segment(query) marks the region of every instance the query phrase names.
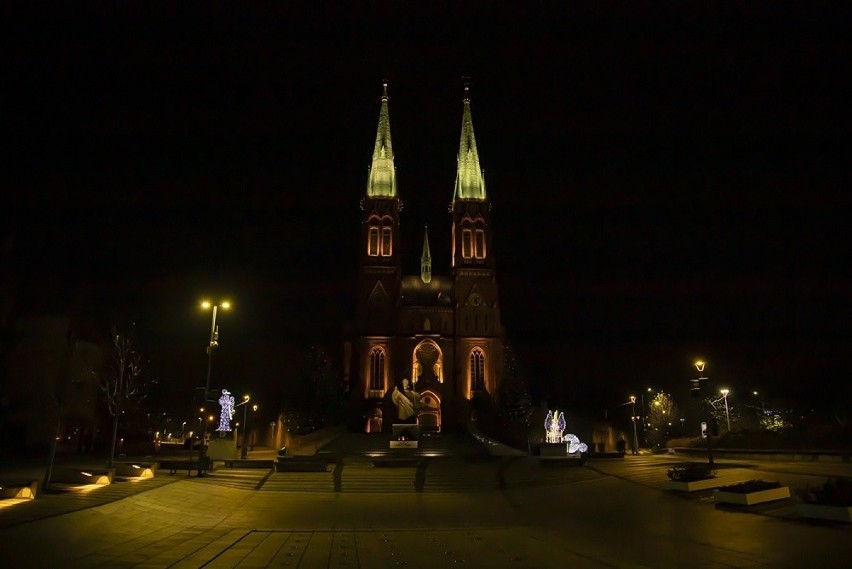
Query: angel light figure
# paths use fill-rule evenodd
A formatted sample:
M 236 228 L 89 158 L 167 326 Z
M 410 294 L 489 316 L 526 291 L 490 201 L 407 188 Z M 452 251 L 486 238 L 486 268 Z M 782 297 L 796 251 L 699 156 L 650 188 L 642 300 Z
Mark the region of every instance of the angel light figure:
M 563 442 L 563 433 L 566 426 L 564 415 L 564 413 L 557 411 L 548 411 L 545 421 L 546 437 L 546 443 L 558 443 Z
M 231 432 L 230 423 L 234 413 L 234 404 L 235 400 L 228 390 L 223 389 L 222 394 L 218 401 L 221 407 L 219 422 L 216 432 Z

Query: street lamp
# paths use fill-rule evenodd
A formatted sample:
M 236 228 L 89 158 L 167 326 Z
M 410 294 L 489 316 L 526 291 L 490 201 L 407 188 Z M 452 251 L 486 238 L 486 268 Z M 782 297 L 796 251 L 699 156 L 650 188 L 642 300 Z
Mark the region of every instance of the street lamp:
M 641 418 L 643 434 L 643 439 L 647 446 L 648 443 L 646 429 L 648 425 L 647 424 L 646 408 L 645 404 L 644 399 L 645 392 L 640 392 L 641 412 Z M 655 391 L 649 386 L 646 391 L 650 394 Z
M 215 401 L 209 397 L 212 368 L 212 359 L 214 351 L 218 346 L 218 326 L 216 322 L 218 310 L 220 307 L 224 310 L 230 309 L 231 305 L 229 301 L 223 301 L 217 304 L 205 300 L 201 302 L 201 308 L 205 310 L 212 309 L 212 316 L 210 336 L 206 351 L 208 358 L 208 364 L 203 399 L 207 401 Z M 200 447 L 198 475 L 203 476 L 203 462 L 205 451 L 203 439 Z M 204 435 L 206 438 L 206 423 L 204 426 Z
M 255 436 L 252 437 L 251 449 L 253 452 L 253 448 L 255 440 Z M 255 404 L 253 406 L 253 412 L 257 412 L 258 408 L 258 406 L 259 405 Z
M 243 460 L 245 460 L 247 456 L 246 438 L 247 426 L 247 413 L 248 403 L 250 399 L 249 395 L 243 395 L 243 401 L 236 406 L 244 406 L 244 418 L 242 427 L 241 458 Z
M 723 396 L 725 405 L 726 416 L 727 430 L 729 433 L 731 429 L 730 423 L 729 410 L 727 399 L 727 396 L 730 390 L 726 389 L 721 389 L 720 392 Z
M 633 424 L 633 455 L 638 454 L 638 438 L 636 422 L 635 405 L 636 398 L 633 394 L 629 397 L 631 405 L 632 413 L 631 419 Z
M 708 463 L 711 468 L 714 466 L 714 462 L 712 452 L 712 431 L 710 419 L 709 402 L 703 401 L 704 406 L 706 429 L 706 433 L 708 457 Z M 702 381 L 707 381 L 708 377 L 703 377 L 703 373 L 706 365 L 705 361 L 699 360 L 694 363 L 694 365 L 700 376 L 693 382 L 698 386 L 699 393 Z
M 206 352 L 208 356 L 208 363 L 204 396 L 207 400 L 209 395 L 212 367 L 212 358 L 214 351 L 218 346 L 218 326 L 216 322 L 218 310 L 220 307 L 224 310 L 231 309 L 231 304 L 227 301 L 223 301 L 218 304 L 214 304 L 206 300 L 201 302 L 201 307 L 205 310 L 212 309 L 212 315 L 210 337 Z

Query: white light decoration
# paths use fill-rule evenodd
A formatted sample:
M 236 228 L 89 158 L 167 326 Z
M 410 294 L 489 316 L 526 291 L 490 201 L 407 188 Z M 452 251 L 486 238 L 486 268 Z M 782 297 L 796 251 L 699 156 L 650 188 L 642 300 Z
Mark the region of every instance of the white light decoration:
M 583 453 L 587 452 L 588 448 L 586 444 L 581 442 L 577 436 L 573 434 L 568 434 L 564 436 L 564 441 L 568 443 L 567 446 L 567 450 L 568 454 Z
M 558 443 L 563 441 L 563 433 L 566 426 L 564 415 L 565 414 L 561 412 L 557 411 L 548 411 L 545 421 L 546 437 L 546 443 Z
M 221 407 L 219 424 L 216 430 L 218 432 L 231 432 L 230 423 L 234 413 L 234 398 L 227 389 L 222 389 L 222 395 L 218 401 Z
M 566 423 L 563 412 L 549 410 L 545 420 L 546 438 L 546 443 L 556 443 L 567 442 L 567 450 L 568 454 L 583 453 L 588 451 L 588 446 L 580 441 L 576 435 L 572 434 L 562 435 L 566 427 Z

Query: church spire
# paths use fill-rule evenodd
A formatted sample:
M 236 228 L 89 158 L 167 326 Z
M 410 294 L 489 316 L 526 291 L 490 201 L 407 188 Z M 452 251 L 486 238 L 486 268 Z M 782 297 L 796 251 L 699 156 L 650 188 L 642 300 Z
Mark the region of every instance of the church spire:
M 486 200 L 486 195 L 484 175 L 480 165 L 471 116 L 469 84 L 466 82 L 464 86 L 463 117 L 460 144 L 457 160 L 458 166 L 453 200 Z
M 389 120 L 387 85 L 387 81 L 384 81 L 379 120 L 374 150 L 368 179 L 367 192 L 367 197 L 397 197 L 394 158 L 391 140 L 391 134 Z
M 424 227 L 424 237 L 423 248 L 421 258 L 421 280 L 427 284 L 431 282 L 432 261 L 428 237 L 428 225 Z

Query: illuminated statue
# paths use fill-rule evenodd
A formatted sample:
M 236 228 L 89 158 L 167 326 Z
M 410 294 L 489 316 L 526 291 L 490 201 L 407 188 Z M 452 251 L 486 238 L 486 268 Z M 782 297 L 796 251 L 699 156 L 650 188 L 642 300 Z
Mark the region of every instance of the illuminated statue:
M 550 412 L 549 410 L 545 420 L 546 438 L 546 442 L 551 443 L 558 443 L 563 441 L 563 433 L 566 426 L 564 415 L 564 413 L 558 411 Z
M 231 432 L 230 423 L 234 413 L 234 406 L 235 400 L 228 390 L 223 389 L 222 394 L 218 401 L 221 407 L 219 424 L 216 430 L 218 432 Z
M 408 378 L 402 380 L 403 389 L 401 391 L 395 386 L 391 396 L 392 401 L 396 405 L 398 412 L 398 416 L 401 421 L 406 421 L 413 417 L 415 418 L 419 410 L 419 393 L 410 388 Z
M 582 443 L 576 435 L 572 434 L 566 434 L 563 440 L 568 443 L 567 448 L 568 454 L 583 453 L 588 451 L 588 446 L 584 443 Z
M 580 441 L 576 435 L 572 434 L 562 435 L 566 427 L 566 423 L 564 413 L 557 411 L 548 411 L 545 421 L 546 437 L 546 443 L 556 443 L 567 442 L 567 454 L 583 453 L 588 451 L 588 446 Z

